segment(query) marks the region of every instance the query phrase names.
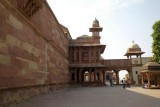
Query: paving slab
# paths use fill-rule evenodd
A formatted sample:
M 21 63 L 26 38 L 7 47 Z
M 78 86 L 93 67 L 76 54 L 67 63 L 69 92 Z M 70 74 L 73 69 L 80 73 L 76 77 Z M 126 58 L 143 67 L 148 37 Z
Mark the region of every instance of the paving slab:
M 56 91 L 48 94 L 40 95 L 32 99 L 22 103 L 16 106 L 17 107 L 160 107 L 160 90 L 154 90 L 144 89 L 140 87 L 133 87 L 133 86 L 130 88 L 122 89 L 122 86 L 115 86 L 113 87 L 72 87 Z

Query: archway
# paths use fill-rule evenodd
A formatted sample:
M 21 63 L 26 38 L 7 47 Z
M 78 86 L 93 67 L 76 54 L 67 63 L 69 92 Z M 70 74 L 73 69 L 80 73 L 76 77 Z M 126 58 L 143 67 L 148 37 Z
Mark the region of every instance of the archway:
M 120 71 L 119 72 L 119 84 L 122 84 L 122 79 L 125 78 L 125 80 L 128 76 L 129 78 L 129 72 L 126 70 L 122 70 Z
M 89 82 L 90 76 L 88 71 L 85 71 L 84 74 L 84 82 Z
M 108 86 L 112 85 L 110 84 L 110 80 L 113 79 L 114 82 L 112 83 L 115 84 L 115 80 L 116 76 L 115 78 L 115 72 L 112 70 L 108 71 L 105 71 L 105 84 Z

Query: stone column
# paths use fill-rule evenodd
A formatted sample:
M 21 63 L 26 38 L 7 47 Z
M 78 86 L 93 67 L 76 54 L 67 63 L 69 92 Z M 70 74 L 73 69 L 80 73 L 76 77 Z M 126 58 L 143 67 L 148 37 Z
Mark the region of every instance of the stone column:
M 82 59 L 81 58 L 82 54 L 81 56 L 82 52 L 81 54 L 81 48 L 79 48 L 79 62 L 80 64 Z
M 141 83 L 143 87 L 144 84 L 144 74 L 141 74 Z
M 103 83 L 105 86 L 105 71 L 102 71 L 103 75 Z
M 140 54 L 140 64 L 142 64 L 142 59 Z
M 89 64 L 91 61 L 91 50 L 89 46 L 89 54 L 88 59 L 89 57 Z
M 96 80 L 96 67 L 94 70 L 94 83 Z
M 149 90 L 151 87 L 150 77 L 151 77 L 150 73 L 147 73 L 148 85 Z
M 91 82 L 91 70 L 89 70 L 89 82 Z
M 93 51 L 94 53 L 93 54 L 94 58 L 94 62 L 96 62 L 96 54 L 95 47 L 93 47 Z
M 78 67 L 76 72 L 78 73 L 76 75 L 77 79 L 77 83 L 79 83 L 79 69 Z
M 71 53 L 71 46 L 69 49 L 69 62 L 72 62 L 72 58 L 71 55 L 72 51 Z
M 135 80 L 134 82 L 133 77 L 132 69 L 128 70 L 127 70 L 129 74 L 129 77 L 131 81 L 131 84 L 135 84 Z
M 119 85 L 119 74 L 118 76 L 119 72 L 118 70 L 115 71 L 116 75 L 116 84 Z
M 100 62 L 100 49 L 98 52 L 98 62 Z
M 74 82 L 77 82 L 77 68 L 75 68 L 74 71 L 74 78 L 75 78 Z
M 74 48 L 74 62 L 76 62 L 76 48 Z

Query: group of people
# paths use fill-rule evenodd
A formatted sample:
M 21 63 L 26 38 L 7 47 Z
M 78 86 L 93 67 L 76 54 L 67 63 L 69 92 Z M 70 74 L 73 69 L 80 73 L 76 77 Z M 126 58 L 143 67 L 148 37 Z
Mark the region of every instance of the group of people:
M 130 78 L 127 77 L 127 79 L 123 78 L 121 82 L 122 82 L 123 86 L 123 89 L 127 88 L 126 87 L 130 88 L 131 81 Z M 114 78 L 110 78 L 109 80 L 111 88 L 113 85 L 114 87 Z
M 130 84 L 131 82 L 129 78 L 125 79 L 125 78 L 122 79 L 123 89 L 127 88 L 126 87 L 130 88 Z

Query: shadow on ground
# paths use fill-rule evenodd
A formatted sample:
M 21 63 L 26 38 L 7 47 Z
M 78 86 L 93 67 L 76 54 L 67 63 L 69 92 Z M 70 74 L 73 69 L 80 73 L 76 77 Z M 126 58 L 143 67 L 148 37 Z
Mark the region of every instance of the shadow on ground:
M 146 95 L 139 92 L 138 91 L 138 90 L 141 91 L 143 90 L 143 92 L 149 93 L 149 90 L 146 90 L 139 87 L 133 87 L 125 89 L 122 89 L 122 86 L 116 86 L 114 87 L 74 87 L 68 88 L 61 90 L 55 91 L 55 92 L 43 95 L 40 95 L 32 99 L 18 105 L 15 107 L 159 107 L 160 105 L 160 98 L 158 98 L 151 96 Z M 160 96 L 160 90 L 158 90 L 156 94 Z

